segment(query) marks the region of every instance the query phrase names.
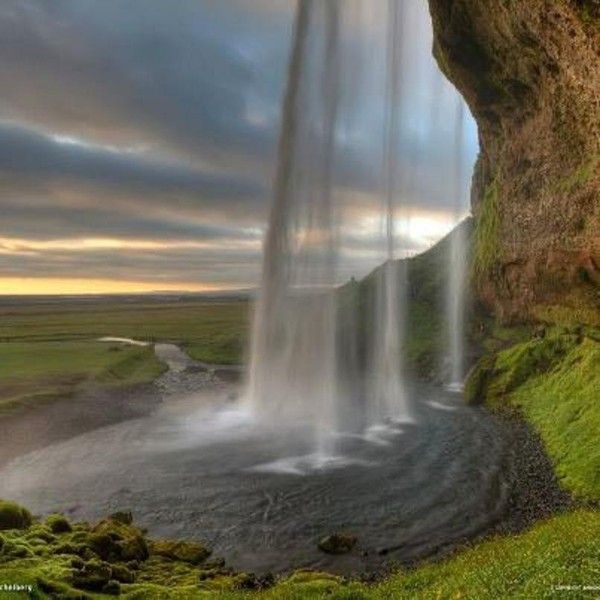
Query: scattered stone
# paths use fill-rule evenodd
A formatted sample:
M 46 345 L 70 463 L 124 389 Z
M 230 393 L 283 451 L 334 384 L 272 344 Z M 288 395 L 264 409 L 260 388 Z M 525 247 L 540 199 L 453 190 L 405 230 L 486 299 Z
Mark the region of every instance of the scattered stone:
M 341 533 L 337 533 L 325 537 L 321 539 L 317 547 L 323 552 L 336 555 L 345 554 L 351 551 L 355 546 L 357 542 L 357 537 L 351 534 Z

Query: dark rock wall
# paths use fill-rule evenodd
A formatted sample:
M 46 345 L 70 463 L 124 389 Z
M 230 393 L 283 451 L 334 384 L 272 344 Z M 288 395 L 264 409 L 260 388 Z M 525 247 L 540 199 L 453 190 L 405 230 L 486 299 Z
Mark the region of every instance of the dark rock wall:
M 587 315 L 600 314 L 600 0 L 429 0 L 435 34 L 434 55 L 445 74 L 463 93 L 479 125 L 481 152 L 473 178 L 472 201 L 476 224 L 473 277 L 480 298 L 500 319 L 521 320 L 542 315 L 545 307 L 559 304 Z

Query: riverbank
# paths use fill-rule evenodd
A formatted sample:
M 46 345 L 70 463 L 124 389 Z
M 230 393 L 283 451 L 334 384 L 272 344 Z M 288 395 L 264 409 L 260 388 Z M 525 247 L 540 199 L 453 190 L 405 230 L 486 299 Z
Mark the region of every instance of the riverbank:
M 241 362 L 247 328 L 248 302 L 244 299 L 215 300 L 149 296 L 145 297 L 66 298 L 59 303 L 50 299 L 21 299 L 17 302 L 0 301 L 0 417 L 15 410 L 41 405 L 94 391 L 122 389 L 126 396 L 133 385 L 151 383 L 163 373 L 164 365 L 157 359 L 151 346 L 155 343 L 170 343 L 182 346 L 193 360 L 224 365 L 224 370 Z M 101 343 L 100 338 L 115 337 L 138 339 L 149 346 L 125 346 L 119 343 Z
M 21 403 L 12 410 L 5 411 L 0 417 L 0 440 L 7 440 L 0 444 L 0 468 L 11 460 L 22 455 L 98 429 L 131 420 L 148 417 L 169 397 L 182 397 L 208 389 L 219 389 L 228 381 L 239 379 L 242 370 L 238 367 L 221 365 L 211 365 L 193 360 L 178 347 L 171 344 L 157 344 L 145 346 L 143 351 L 151 353 L 151 360 L 160 366 L 151 382 L 130 383 L 125 379 L 111 385 L 103 385 L 96 381 L 89 381 L 71 393 L 42 402 Z M 136 341 L 124 339 L 101 342 L 123 350 L 140 348 Z

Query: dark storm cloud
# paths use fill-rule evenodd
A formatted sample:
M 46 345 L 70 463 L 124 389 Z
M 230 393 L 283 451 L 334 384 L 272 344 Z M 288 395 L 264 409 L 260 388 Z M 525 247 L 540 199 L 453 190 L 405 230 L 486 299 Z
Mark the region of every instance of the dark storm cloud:
M 203 160 L 251 163 L 270 154 L 278 123 L 272 117 L 277 111 L 289 40 L 289 15 L 278 11 L 258 19 L 253 9 L 218 8 L 219 2 L 176 0 L 167 4 L 162 0 L 109 0 L 87 2 L 76 0 L 57 0 L 50 2 L 35 0 L 4 0 L 0 12 L 1 65 L 0 74 L 4 115 L 70 134 L 113 144 L 145 144 L 157 152 L 165 151 L 181 153 L 192 158 L 201 150 Z
M 30 239 L 93 238 L 222 241 L 234 249 L 249 239 L 259 241 L 268 204 L 273 152 L 277 136 L 279 105 L 289 44 L 292 4 L 288 0 L 258 3 L 181 0 L 166 3 L 161 0 L 53 0 L 3 0 L 0 13 L 0 237 Z M 106 253 L 60 252 L 52 249 L 28 255 L 5 253 L 0 264 L 0 275 L 117 277 L 134 279 L 237 280 L 241 272 L 246 282 L 256 280 L 260 248 L 243 254 L 243 262 L 225 268 L 218 254 L 226 251 L 221 244 L 217 250 L 193 249 L 184 254 L 162 249 L 137 251 L 125 248 Z
M 89 276 L 147 280 L 228 281 L 247 285 L 257 281 L 260 258 L 259 240 L 266 221 L 295 2 L 287 0 L 1 0 L 0 11 L 0 276 Z M 348 212 L 357 218 L 377 211 L 381 201 L 381 127 L 382 95 L 374 80 L 361 81 L 360 95 L 345 91 L 359 118 L 357 128 L 339 137 L 336 182 Z M 427 209 L 446 210 L 450 204 L 446 181 L 438 174 L 449 165 L 449 152 L 415 152 L 420 132 L 416 128 L 405 138 L 401 161 L 427 192 Z M 13 242 L 2 249 L 2 239 L 61 240 L 69 238 L 207 242 L 207 247 L 94 250 L 49 248 L 45 251 L 14 252 Z M 372 265 L 376 239 L 348 237 L 357 271 Z M 360 51 L 351 35 L 344 52 L 351 56 L 350 69 L 355 69 Z M 442 125 L 432 133 L 432 148 L 448 148 Z M 408 240 L 401 246 L 412 249 L 415 243 Z M 368 70 L 376 80 L 377 72 L 370 64 Z
M 204 173 L 175 162 L 159 162 L 133 153 L 56 140 L 51 137 L 29 129 L 0 124 L 0 172 L 3 177 L 3 185 L 16 187 L 37 182 L 79 183 L 84 182 L 96 187 L 104 187 L 149 194 L 195 194 L 201 199 L 208 201 L 228 199 L 252 199 L 265 194 L 267 190 L 255 181 L 238 177 Z

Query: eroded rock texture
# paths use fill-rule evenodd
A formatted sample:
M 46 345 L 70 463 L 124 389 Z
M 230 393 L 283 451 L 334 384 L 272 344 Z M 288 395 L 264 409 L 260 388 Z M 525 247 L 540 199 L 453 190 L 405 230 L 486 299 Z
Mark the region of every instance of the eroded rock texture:
M 502 319 L 515 320 L 547 314 L 550 306 L 559 306 L 578 313 L 582 321 L 600 316 L 600 0 L 429 0 L 435 31 L 434 53 L 445 75 L 462 91 L 479 125 L 481 152 L 473 179 L 472 202 L 477 224 L 474 277 L 481 299 Z

